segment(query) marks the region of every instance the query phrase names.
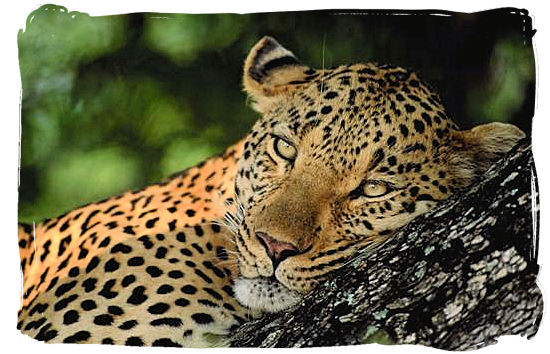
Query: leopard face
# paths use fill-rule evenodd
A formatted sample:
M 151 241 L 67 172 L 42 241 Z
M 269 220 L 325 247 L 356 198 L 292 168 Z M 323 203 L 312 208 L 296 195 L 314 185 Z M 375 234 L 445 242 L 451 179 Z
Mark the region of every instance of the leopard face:
M 462 132 L 449 117 L 438 96 L 414 74 L 401 68 L 386 65 L 362 64 L 343 66 L 328 70 L 313 70 L 299 63 L 293 54 L 267 36 L 254 47 L 245 63 L 244 84 L 257 109 L 262 115 L 246 141 L 236 177 L 236 194 L 239 205 L 237 214 L 228 217 L 234 231 L 240 275 L 234 287 L 236 299 L 249 308 L 270 312 L 281 311 L 293 305 L 332 271 L 346 264 L 359 249 L 373 248 L 387 240 L 401 227 L 447 198 L 454 192 L 471 184 L 494 160 L 525 135 L 515 126 L 493 123 Z

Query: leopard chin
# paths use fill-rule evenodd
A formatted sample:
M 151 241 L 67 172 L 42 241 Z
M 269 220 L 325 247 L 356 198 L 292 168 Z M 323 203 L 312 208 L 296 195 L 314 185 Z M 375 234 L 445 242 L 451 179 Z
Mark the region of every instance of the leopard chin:
M 295 305 L 301 300 L 302 296 L 300 293 L 289 289 L 273 278 L 258 277 L 260 278 L 249 278 L 239 277 L 236 281 L 234 287 L 234 294 L 239 303 L 253 310 L 272 313 L 283 311 Z

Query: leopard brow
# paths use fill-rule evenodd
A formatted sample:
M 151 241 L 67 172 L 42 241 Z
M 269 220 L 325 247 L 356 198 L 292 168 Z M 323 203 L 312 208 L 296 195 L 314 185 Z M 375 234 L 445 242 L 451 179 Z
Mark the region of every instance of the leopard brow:
M 294 136 L 289 132 L 288 128 L 280 125 L 276 126 L 271 134 L 271 135 L 285 140 L 289 142 L 294 144 L 295 142 Z
M 379 148 L 373 153 L 367 167 L 367 171 L 371 171 L 373 170 L 384 160 L 385 156 L 385 151 L 381 148 Z

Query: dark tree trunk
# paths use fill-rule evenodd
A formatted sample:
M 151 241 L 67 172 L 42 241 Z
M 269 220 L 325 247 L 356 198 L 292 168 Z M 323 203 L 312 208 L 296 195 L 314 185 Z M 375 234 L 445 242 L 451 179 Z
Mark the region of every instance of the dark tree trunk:
M 375 251 L 365 252 L 345 267 L 335 272 L 333 277 L 307 296 L 299 306 L 285 313 L 268 315 L 240 327 L 232 338 L 232 346 L 259 347 L 300 347 L 346 345 L 376 342 L 391 344 L 419 344 L 452 350 L 474 349 L 493 343 L 500 335 L 519 334 L 529 337 L 536 333 L 542 316 L 543 302 L 541 293 L 535 281 L 538 272 L 537 255 L 538 197 L 530 144 L 524 142 L 492 168 L 481 182 L 477 184 L 465 194 L 457 195 L 432 212 L 420 217 L 398 233 L 396 237 Z

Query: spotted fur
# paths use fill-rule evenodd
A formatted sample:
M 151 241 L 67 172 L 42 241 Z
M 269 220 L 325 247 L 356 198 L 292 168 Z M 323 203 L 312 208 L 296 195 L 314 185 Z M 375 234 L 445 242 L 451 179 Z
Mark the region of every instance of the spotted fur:
M 525 135 L 516 126 L 494 123 L 461 131 L 449 117 L 438 95 L 414 73 L 398 67 L 368 63 L 315 70 L 300 63 L 293 53 L 268 36 L 255 45 L 245 62 L 243 83 L 261 117 L 246 138 L 222 154 L 162 183 L 78 208 L 60 217 L 35 225 L 21 225 L 19 230 L 23 291 L 18 327 L 28 335 L 43 341 L 162 346 L 199 346 L 223 344 L 223 337 L 248 318 L 261 312 L 280 312 L 294 305 L 332 271 L 347 263 L 358 250 L 383 244 L 398 229 L 454 193 L 471 185 L 490 165 Z

